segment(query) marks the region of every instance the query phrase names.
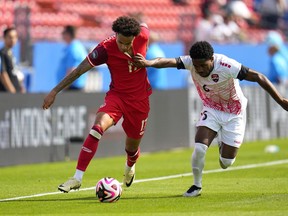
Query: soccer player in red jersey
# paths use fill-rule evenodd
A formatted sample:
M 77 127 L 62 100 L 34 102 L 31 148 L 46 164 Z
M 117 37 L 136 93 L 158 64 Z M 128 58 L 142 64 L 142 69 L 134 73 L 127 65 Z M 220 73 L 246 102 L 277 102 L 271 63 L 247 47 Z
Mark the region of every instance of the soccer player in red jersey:
M 97 150 L 99 140 L 107 129 L 118 122 L 122 116 L 123 120 L 122 126 L 127 136 L 126 139 L 125 149 L 127 154 L 127 159 L 125 167 L 123 184 L 128 187 L 132 184 L 135 177 L 135 165 L 140 153 L 139 145 L 145 129 L 148 117 L 149 109 L 149 96 L 153 93 L 147 77 L 146 68 L 138 68 L 133 65 L 133 56 L 139 53 L 144 56 L 146 55 L 147 46 L 149 35 L 149 29 L 145 23 L 140 24 L 133 18 L 123 16 L 118 18 L 113 22 L 112 29 L 116 34 L 102 41 L 83 61 L 79 66 L 68 75 L 55 87 L 51 91 L 45 98 L 43 104 L 43 109 L 48 109 L 53 103 L 57 94 L 68 86 L 81 75 L 91 69 L 92 67 L 106 63 L 108 65 L 111 75 L 111 80 L 110 89 L 107 93 L 103 104 L 98 110 L 95 122 L 81 149 L 79 156 L 75 174 L 66 182 L 58 186 L 58 189 L 63 192 L 68 192 L 72 189 L 80 189 L 82 178 L 86 169 Z

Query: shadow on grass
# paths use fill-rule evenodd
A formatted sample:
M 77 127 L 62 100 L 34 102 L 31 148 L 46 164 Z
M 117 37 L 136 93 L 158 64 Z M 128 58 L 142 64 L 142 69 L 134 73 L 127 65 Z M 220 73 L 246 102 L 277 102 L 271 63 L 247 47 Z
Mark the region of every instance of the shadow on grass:
M 93 201 L 97 201 L 97 198 L 95 197 L 88 196 L 90 197 L 86 197 L 70 198 L 64 198 L 58 197 L 60 198 L 43 199 L 40 198 L 36 199 L 30 198 L 19 200 L 2 201 L 2 203 L 17 202 L 53 202 L 58 201 L 56 202 L 67 201 L 89 201 L 89 200 Z
M 139 196 L 135 197 L 136 196 L 128 197 L 121 197 L 122 200 L 146 200 L 153 199 L 157 199 L 166 198 L 164 199 L 170 198 L 174 198 L 172 199 L 179 198 L 183 198 L 183 196 L 181 195 L 174 195 L 170 196 L 148 196 L 150 197 L 146 196 L 147 197 L 143 196 Z
M 89 197 L 66 198 L 61 198 L 41 199 L 42 198 L 34 199 L 30 198 L 26 199 L 18 200 L 2 201 L 2 203 L 6 203 L 19 202 L 23 203 L 26 202 L 71 202 L 78 201 L 80 202 L 85 201 L 86 205 L 88 200 L 89 201 L 99 203 L 96 197 L 92 196 L 88 196 Z M 176 198 L 181 198 L 184 196 L 180 195 L 173 195 L 171 196 L 140 196 L 134 197 L 136 196 L 128 197 L 121 197 L 121 200 L 143 200 L 158 199 L 165 198 L 163 199 L 171 198 L 175 199 Z

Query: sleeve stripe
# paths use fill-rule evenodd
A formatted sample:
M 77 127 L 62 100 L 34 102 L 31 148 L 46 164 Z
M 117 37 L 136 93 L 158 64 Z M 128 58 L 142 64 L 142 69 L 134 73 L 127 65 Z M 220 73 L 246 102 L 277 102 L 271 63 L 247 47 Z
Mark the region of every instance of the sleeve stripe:
M 95 67 L 97 65 L 94 65 L 91 61 L 89 57 L 89 54 L 86 58 L 91 66 Z
M 177 57 L 179 58 L 175 58 L 176 60 L 177 69 L 179 70 L 180 69 L 186 69 L 184 64 L 181 58 L 182 57 Z
M 246 76 L 249 71 L 249 68 L 242 65 L 241 64 L 241 68 L 237 76 L 237 77 L 240 81 L 244 80 Z

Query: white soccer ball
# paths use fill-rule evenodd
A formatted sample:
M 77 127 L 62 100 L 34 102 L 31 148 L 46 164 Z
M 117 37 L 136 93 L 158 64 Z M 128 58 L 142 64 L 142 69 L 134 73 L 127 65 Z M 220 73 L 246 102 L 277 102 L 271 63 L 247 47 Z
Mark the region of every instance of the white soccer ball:
M 269 145 L 265 147 L 265 152 L 268 153 L 276 153 L 280 151 L 280 150 L 279 146 L 275 145 Z
M 104 177 L 97 182 L 96 187 L 96 196 L 99 200 L 101 202 L 115 202 L 119 200 L 122 193 L 122 188 L 120 184 L 116 179 L 109 177 Z

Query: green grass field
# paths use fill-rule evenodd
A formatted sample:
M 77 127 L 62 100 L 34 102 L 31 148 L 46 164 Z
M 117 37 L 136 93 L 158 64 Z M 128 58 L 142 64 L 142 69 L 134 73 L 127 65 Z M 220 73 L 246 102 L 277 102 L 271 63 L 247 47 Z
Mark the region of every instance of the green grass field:
M 139 182 L 132 185 L 129 189 L 125 188 L 120 200 L 115 203 L 101 203 L 96 199 L 94 190 L 79 191 L 74 193 L 48 195 L 17 200 L 0 202 L 0 215 L 135 215 L 164 215 L 183 215 L 244 216 L 249 215 L 254 216 L 266 216 L 288 215 L 288 160 L 288 150 L 287 146 L 288 140 L 282 139 L 262 142 L 246 143 L 242 145 L 235 163 L 230 171 L 224 172 L 219 172 L 218 155 L 218 150 L 215 146 L 209 149 L 206 158 L 205 171 L 215 170 L 215 172 L 204 174 L 202 196 L 195 198 L 186 198 L 181 195 L 192 185 L 192 177 L 188 176 L 156 181 Z M 56 192 L 57 185 L 61 183 L 74 173 L 75 161 L 68 162 L 28 165 L 0 168 L 0 200 L 8 198 L 39 194 L 43 193 Z M 136 180 L 187 173 L 191 172 L 190 161 L 192 149 L 182 149 L 182 150 L 143 154 L 139 160 L 136 169 Z M 93 187 L 100 178 L 110 176 L 122 181 L 122 174 L 125 160 L 124 156 L 120 157 L 94 159 L 90 165 L 84 177 L 82 188 Z M 287 160 L 277 165 L 263 166 L 245 169 L 241 166 L 253 164 L 259 164 L 280 160 Z M 271 154 L 263 151 L 268 144 L 277 144 L 280 148 L 280 152 Z M 238 170 L 232 169 L 240 166 L 243 168 Z

